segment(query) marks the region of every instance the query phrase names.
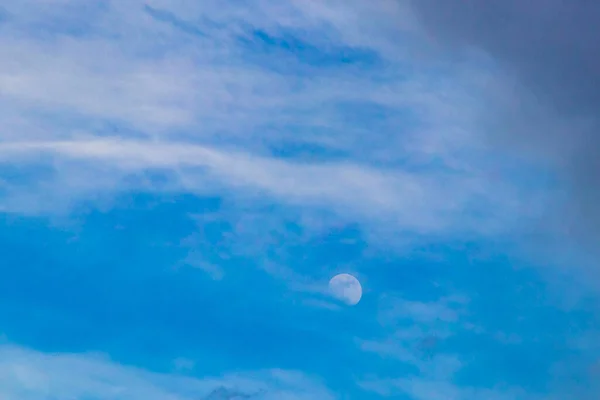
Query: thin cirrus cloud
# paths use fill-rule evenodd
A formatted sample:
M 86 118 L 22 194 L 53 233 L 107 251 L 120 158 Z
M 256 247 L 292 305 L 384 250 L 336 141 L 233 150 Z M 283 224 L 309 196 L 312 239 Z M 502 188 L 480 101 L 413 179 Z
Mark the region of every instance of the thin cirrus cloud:
M 3 377 L 0 381 L 0 394 L 3 399 L 41 400 L 49 397 L 62 399 L 73 398 L 78 399 L 89 398 L 120 399 L 135 400 L 140 399 L 155 400 L 167 398 L 177 400 L 199 399 L 214 400 L 249 398 L 260 400 L 282 399 L 289 400 L 305 400 L 317 398 L 324 400 L 334 399 L 333 395 L 318 382 L 296 371 L 272 370 L 214 378 L 196 379 L 184 376 L 152 373 L 131 367 L 125 367 L 99 356 L 78 354 L 49 354 L 7 345 L 0 345 L 1 358 L 0 371 Z
M 3 122 L 1 156 L 4 163 L 28 163 L 50 155 L 50 168 L 61 165 L 42 186 L 53 186 L 66 203 L 82 200 L 80 195 L 127 189 L 118 178 L 153 168 L 168 170 L 174 178 L 169 189 L 188 191 L 258 191 L 293 205 L 326 206 L 351 218 L 387 220 L 394 229 L 429 234 L 446 234 L 450 231 L 498 232 L 513 226 L 518 217 L 531 217 L 532 209 L 518 201 L 524 189 L 500 180 L 489 181 L 484 151 L 470 138 L 464 104 L 476 105 L 477 80 L 447 68 L 447 79 L 421 61 L 398 58 L 400 46 L 394 53 L 390 33 L 407 33 L 407 47 L 413 46 L 411 15 L 406 9 L 388 6 L 366 10 L 385 23 L 377 24 L 358 18 L 360 7 L 354 9 L 334 2 L 321 4 L 297 2 L 276 6 L 268 1 L 251 8 L 218 7 L 212 3 L 192 7 L 188 2 L 169 2 L 168 8 L 159 2 L 80 7 L 69 1 L 43 5 L 34 14 L 19 5 L 7 6 L 0 66 L 0 84 Z M 248 48 L 248 43 L 265 43 L 259 31 L 271 36 L 297 34 L 301 41 L 266 43 L 284 53 L 285 68 L 278 67 L 268 51 L 254 59 L 247 55 L 261 53 Z M 326 57 L 331 57 L 322 40 L 339 47 L 364 49 L 363 54 L 374 54 L 362 61 L 360 55 L 329 67 Z M 15 203 L 40 211 L 45 208 L 21 199 L 36 197 L 4 181 L 4 191 L 10 194 L 2 208 L 15 211 Z M 297 155 L 277 156 L 277 148 L 318 148 L 322 160 L 303 159 Z M 98 188 L 76 188 L 86 180 L 81 163 L 92 165 L 93 175 L 104 169 L 114 176 L 97 177 Z M 307 48 L 315 54 L 306 60 L 294 54 Z M 59 26 L 82 20 L 74 33 Z M 42 40 L 35 33 L 41 31 L 50 35 Z M 473 71 L 473 76 L 485 75 L 485 71 Z M 361 21 L 354 29 L 350 21 Z M 451 83 L 458 78 L 464 85 Z
M 256 191 L 294 205 L 332 206 L 342 215 L 350 213 L 361 218 L 372 217 L 385 218 L 408 229 L 423 233 L 442 231 L 452 222 L 453 214 L 458 214 L 467 200 L 466 195 L 482 189 L 469 187 L 469 180 L 457 179 L 449 175 L 441 188 L 440 181 L 443 177 L 415 175 L 396 170 L 386 170 L 345 163 L 299 163 L 252 155 L 241 152 L 225 152 L 198 145 L 167 144 L 136 141 L 112 140 L 89 140 L 85 141 L 28 142 L 0 145 L 0 154 L 7 161 L 21 161 L 44 155 L 75 163 L 78 175 L 85 173 L 86 163 L 96 166 L 106 164 L 107 173 L 121 175 L 140 173 L 150 168 L 174 170 L 181 190 L 191 192 L 206 193 L 212 188 L 232 189 L 249 192 L 251 198 Z M 444 187 L 453 187 L 456 199 L 442 200 L 440 194 Z M 74 179 L 68 170 L 57 168 L 57 181 Z M 91 169 L 89 179 L 96 174 L 98 181 L 97 170 Z

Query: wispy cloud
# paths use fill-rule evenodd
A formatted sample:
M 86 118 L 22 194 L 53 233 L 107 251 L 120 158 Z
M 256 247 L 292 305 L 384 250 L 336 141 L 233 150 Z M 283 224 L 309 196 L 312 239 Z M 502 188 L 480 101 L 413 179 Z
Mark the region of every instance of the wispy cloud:
M 557 331 L 549 332 L 550 341 L 546 342 L 536 327 L 533 331 L 514 326 L 511 334 L 497 331 L 493 320 L 499 317 L 491 311 L 491 323 L 479 312 L 474 312 L 472 300 L 465 296 L 454 294 L 424 301 L 388 294 L 380 299 L 378 321 L 382 329 L 375 337 L 357 339 L 356 343 L 359 349 L 367 354 L 373 354 L 393 364 L 392 376 L 382 378 L 380 374 L 366 375 L 360 384 L 364 389 L 386 396 L 406 395 L 418 400 L 450 399 L 558 399 L 576 393 L 578 398 L 594 398 L 598 393 L 591 370 L 598 355 L 591 343 L 595 334 L 586 329 L 583 335 L 567 331 L 565 340 L 574 342 L 564 347 L 564 353 L 557 352 L 543 356 L 545 348 L 555 346 L 556 337 L 564 334 Z M 507 373 L 494 370 L 499 364 L 495 359 L 512 358 L 514 353 L 527 354 L 532 363 L 522 367 L 513 361 L 507 363 L 512 370 L 525 372 L 535 365 L 537 378 L 521 379 L 521 372 Z M 481 379 L 481 373 L 484 369 L 491 378 Z M 537 384 L 536 379 L 543 379 L 544 385 Z M 505 329 L 511 329 L 510 324 L 504 324 Z
M 415 367 L 424 375 L 432 373 L 439 369 L 440 363 L 444 363 L 448 366 L 452 365 L 456 368 L 460 368 L 460 361 L 455 354 L 439 355 L 436 349 L 441 342 L 453 336 L 457 328 L 464 329 L 473 329 L 472 325 L 468 321 L 461 317 L 466 314 L 468 299 L 461 296 L 454 296 L 429 302 L 425 302 L 408 300 L 398 296 L 387 295 L 380 298 L 378 321 L 383 329 L 384 338 L 364 339 L 357 340 L 357 344 L 363 351 L 376 353 L 384 357 L 397 360 Z
M 432 231 L 444 230 L 459 213 L 467 199 L 458 186 L 447 182 L 457 192 L 454 201 L 443 200 L 441 194 L 442 188 L 435 177 L 416 175 L 397 170 L 387 170 L 347 163 L 300 163 L 253 155 L 242 152 L 222 151 L 205 146 L 171 143 L 113 140 L 83 141 L 30 142 L 1 145 L 0 152 L 4 160 L 14 162 L 26 160 L 33 163 L 37 157 L 48 155 L 61 161 L 74 162 L 78 165 L 77 174 L 85 173 L 87 162 L 95 168 L 88 170 L 91 185 L 93 175 L 98 173 L 98 168 L 122 179 L 131 174 L 138 174 L 149 169 L 165 169 L 174 171 L 177 180 L 176 187 L 188 192 L 206 193 L 216 189 L 232 189 L 269 196 L 293 205 L 310 205 L 336 208 L 342 214 L 351 213 L 362 218 L 370 216 L 390 220 L 406 229 Z M 70 175 L 62 176 L 59 168 L 58 179 L 72 180 Z M 448 175 L 448 180 L 456 180 Z M 457 184 L 466 184 L 458 180 Z
M 255 2 L 249 6 L 230 7 L 208 2 L 196 6 L 188 2 L 108 2 L 83 9 L 68 0 L 37 8 L 7 5 L 0 55 L 0 102 L 3 106 L 1 157 L 2 165 L 43 165 L 51 171 L 43 180 L 33 175 L 27 189 L 4 179 L 2 204 L 5 211 L 48 211 L 56 204 L 67 204 L 131 188 L 128 176 L 154 169 L 169 170 L 169 183 L 158 189 L 271 198 L 294 206 L 327 208 L 349 220 L 378 221 L 396 230 L 438 235 L 455 230 L 467 232 L 500 232 L 530 211 L 518 201 L 519 188 L 487 179 L 486 165 L 464 163 L 483 157 L 469 138 L 467 110 L 476 104 L 479 72 L 469 75 L 446 68 L 444 75 L 403 51 L 394 34 L 409 48 L 418 42 L 409 9 L 380 2 L 380 8 L 334 2 Z M 54 201 L 41 204 L 40 195 L 52 186 Z
M 535 399 L 537 395 L 521 388 L 498 384 L 497 387 L 479 386 L 457 382 L 457 376 L 471 367 L 469 358 L 447 344 L 458 341 L 465 337 L 476 337 L 485 333 L 484 329 L 473 323 L 469 315 L 469 298 L 461 295 L 453 295 L 426 302 L 410 300 L 397 296 L 388 295 L 381 299 L 380 306 L 379 320 L 387 334 L 384 338 L 356 341 L 362 351 L 376 354 L 387 359 L 399 362 L 399 369 L 406 369 L 407 373 L 396 378 L 386 379 L 376 378 L 364 380 L 361 384 L 364 388 L 384 396 L 404 394 L 420 400 L 453 399 L 476 399 L 480 398 L 499 399 Z
M 149 400 L 170 398 L 174 400 L 209 399 L 234 399 L 245 396 L 259 400 L 303 400 L 313 399 L 326 400 L 336 398 L 325 387 L 298 372 L 280 370 L 260 371 L 255 373 L 237 374 L 214 378 L 197 379 L 181 376 L 152 373 L 138 368 L 123 366 L 97 355 L 73 354 L 48 354 L 3 344 L 0 348 L 0 374 L 3 378 L 0 382 L 0 396 L 7 400 L 40 400 L 49 398 L 66 399 L 100 398 L 105 399 Z
M 529 400 L 537 399 L 538 397 L 525 394 L 518 390 L 514 391 L 501 389 L 497 390 L 481 388 L 474 388 L 456 385 L 444 381 L 440 381 L 417 378 L 407 379 L 385 380 L 377 382 L 369 382 L 364 384 L 364 387 L 373 391 L 383 396 L 390 397 L 403 393 L 416 400 L 442 400 L 449 399 L 474 400 L 484 398 L 492 400 L 506 400 L 510 399 Z

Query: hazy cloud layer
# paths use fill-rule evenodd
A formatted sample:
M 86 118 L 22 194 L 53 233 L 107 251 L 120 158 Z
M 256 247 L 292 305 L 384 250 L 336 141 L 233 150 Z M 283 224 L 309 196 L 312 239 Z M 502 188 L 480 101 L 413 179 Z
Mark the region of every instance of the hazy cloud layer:
M 540 0 L 520 1 L 515 0 L 448 2 L 429 0 L 411 2 L 415 14 L 431 37 L 447 51 L 456 52 L 482 51 L 498 65 L 504 78 L 498 91 L 489 93 L 491 108 L 482 114 L 481 131 L 496 146 L 503 146 L 506 151 L 537 157 L 551 164 L 558 176 L 566 181 L 567 199 L 558 207 L 547 212 L 548 221 L 596 248 L 600 237 L 600 76 L 600 48 L 597 41 L 600 36 L 600 3 L 591 1 L 571 2 L 556 0 L 544 1 Z

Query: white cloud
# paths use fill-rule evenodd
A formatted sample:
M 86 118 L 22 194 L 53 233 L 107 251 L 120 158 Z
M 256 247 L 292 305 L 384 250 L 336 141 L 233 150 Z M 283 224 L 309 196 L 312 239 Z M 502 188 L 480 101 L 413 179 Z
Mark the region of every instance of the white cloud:
M 389 295 L 383 297 L 380 303 L 379 320 L 384 325 L 395 325 L 400 319 L 415 321 L 430 324 L 438 322 L 445 323 L 452 323 L 458 321 L 460 314 L 464 312 L 465 305 L 469 302 L 469 299 L 463 296 L 456 295 L 440 299 L 430 302 L 424 302 L 407 300 L 399 297 Z
M 48 354 L 4 344 L 0 348 L 0 397 L 5 400 L 44 400 L 50 398 L 58 400 L 74 400 L 96 398 L 111 400 L 195 400 L 202 399 L 219 389 L 224 392 L 256 394 L 256 400 L 335 400 L 334 395 L 318 383 L 298 372 L 279 370 L 271 370 L 245 374 L 235 374 L 217 378 L 207 378 L 199 379 L 174 375 L 159 374 L 132 367 L 120 365 L 99 356 L 78 354 Z
M 0 210 L 30 213 L 66 211 L 79 201 L 109 199 L 114 193 L 134 189 L 215 194 L 241 199 L 247 204 L 266 201 L 304 209 L 307 214 L 324 209 L 346 221 L 366 223 L 373 237 L 400 233 L 404 235 L 491 234 L 507 232 L 519 221 L 538 212 L 522 202 L 523 188 L 490 179 L 487 153 L 473 140 L 472 119 L 481 105 L 477 92 L 485 85 L 485 72 L 471 66 L 460 73 L 414 52 L 418 28 L 407 8 L 381 0 L 369 8 L 360 2 L 256 0 L 241 7 L 214 1 L 202 2 L 153 0 L 146 4 L 165 16 L 153 17 L 143 1 L 109 1 L 100 6 L 83 7 L 75 1 L 28 1 L 4 5 L 8 14 L 0 41 Z M 289 31 L 325 54 L 337 45 L 375 53 L 379 61 L 371 67 L 307 65 L 300 56 L 249 52 L 240 39 L 251 40 L 251 29 L 262 29 L 276 36 Z M 31 173 L 26 184 L 3 177 L 3 167 L 44 167 L 49 173 L 42 178 Z M 289 149 L 316 146 L 320 154 L 281 157 L 276 149 Z M 160 187 L 145 175 L 158 169 L 169 177 Z M 380 111 L 356 116 L 370 107 Z
M 444 346 L 440 346 L 446 339 L 457 336 L 458 332 L 475 331 L 476 327 L 468 322 L 468 298 L 460 295 L 453 295 L 428 302 L 422 302 L 404 299 L 400 297 L 385 296 L 380 303 L 380 312 L 378 318 L 383 328 L 390 332 L 383 338 L 377 338 L 356 341 L 360 350 L 396 361 L 402 366 L 411 368 L 414 372 L 394 378 L 367 378 L 360 381 L 360 386 L 366 390 L 388 397 L 404 395 L 416 400 L 460 400 L 491 399 L 495 400 L 522 399 L 530 400 L 539 398 L 536 394 L 528 393 L 519 388 L 500 385 L 492 388 L 474 386 L 458 383 L 454 376 L 469 365 L 467 358 L 463 357 L 458 353 L 443 350 Z
M 55 184 L 70 186 L 86 181 L 88 185 L 96 185 L 150 169 L 165 169 L 173 172 L 177 178 L 176 189 L 203 194 L 213 190 L 234 189 L 250 197 L 267 196 L 291 205 L 326 207 L 343 216 L 351 215 L 362 220 L 375 218 L 399 225 L 405 229 L 423 233 L 443 231 L 453 224 L 468 200 L 467 194 L 472 194 L 472 189 L 467 182 L 449 176 L 443 188 L 438 186 L 440 177 L 372 168 L 351 163 L 300 163 L 259 156 L 237 151 L 222 151 L 206 146 L 144 141 L 95 139 L 87 140 L 52 142 L 16 142 L 0 145 L 0 160 L 13 163 L 29 161 L 33 162 L 42 155 L 51 156 L 59 166 L 64 162 L 74 162 L 76 169 L 57 167 Z M 464 224 L 475 223 L 464 216 L 460 216 Z M 442 191 L 447 186 L 453 191 Z
M 467 312 L 468 299 L 463 296 L 456 295 L 429 302 L 424 302 L 408 300 L 398 296 L 387 295 L 380 298 L 377 319 L 383 330 L 384 338 L 379 337 L 368 339 L 357 339 L 356 343 L 362 351 L 378 354 L 383 357 L 390 358 L 417 368 L 422 376 L 439 379 L 449 378 L 453 371 L 461 367 L 461 360 L 455 354 L 439 354 L 436 350 L 440 341 L 453 336 L 456 326 L 465 326 L 464 316 Z

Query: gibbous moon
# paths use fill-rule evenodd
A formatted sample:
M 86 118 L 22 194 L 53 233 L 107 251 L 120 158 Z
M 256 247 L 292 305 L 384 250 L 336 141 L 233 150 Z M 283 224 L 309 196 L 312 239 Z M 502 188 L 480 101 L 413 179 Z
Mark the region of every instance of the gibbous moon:
M 334 276 L 329 282 L 329 290 L 334 297 L 348 305 L 356 305 L 360 300 L 362 296 L 362 288 L 359 281 L 353 276 L 349 274 L 344 273 Z

